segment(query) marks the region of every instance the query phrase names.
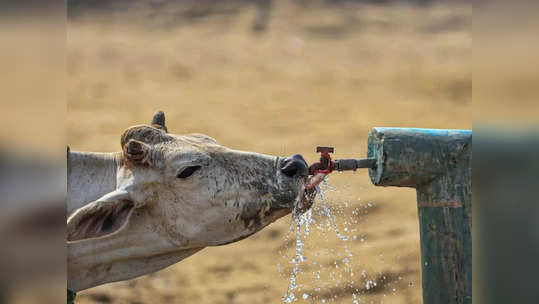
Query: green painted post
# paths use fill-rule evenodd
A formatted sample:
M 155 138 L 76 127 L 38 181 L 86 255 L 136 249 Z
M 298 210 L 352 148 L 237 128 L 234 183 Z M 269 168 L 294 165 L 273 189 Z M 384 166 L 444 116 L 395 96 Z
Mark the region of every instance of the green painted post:
M 417 192 L 417 197 L 420 229 L 423 297 L 424 304 L 465 304 L 472 303 L 472 208 L 471 204 L 472 194 L 471 182 L 472 172 L 472 130 L 449 130 L 398 128 L 373 128 L 368 137 L 368 158 L 376 158 L 376 165 L 369 170 L 371 181 L 377 186 L 414 187 Z
M 67 290 L 67 299 L 66 303 L 69 304 L 73 304 L 75 303 L 76 293 L 68 289 Z

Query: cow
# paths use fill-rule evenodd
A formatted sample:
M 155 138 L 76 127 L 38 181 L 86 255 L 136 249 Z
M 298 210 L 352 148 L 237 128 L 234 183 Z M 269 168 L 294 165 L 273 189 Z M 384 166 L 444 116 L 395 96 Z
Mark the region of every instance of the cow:
M 121 137 L 122 152 L 112 153 L 78 152 L 68 149 L 67 162 L 68 173 L 67 178 L 67 247 L 68 291 L 75 292 L 110 282 L 130 279 L 159 270 L 185 259 L 206 247 L 223 245 L 235 242 L 250 236 L 276 220 L 291 213 L 298 206 L 310 206 L 314 197 L 312 191 L 305 188 L 308 178 L 308 166 L 302 156 L 280 157 L 234 150 L 221 146 L 211 137 L 200 134 L 178 135 L 168 133 L 163 112 L 159 111 L 154 115 L 150 125 L 139 125 L 128 128 Z

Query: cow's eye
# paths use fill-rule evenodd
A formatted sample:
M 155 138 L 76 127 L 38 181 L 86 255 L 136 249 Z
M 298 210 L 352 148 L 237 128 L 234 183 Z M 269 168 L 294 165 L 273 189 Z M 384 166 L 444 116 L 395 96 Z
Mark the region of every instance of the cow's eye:
M 191 166 L 184 169 L 180 172 L 178 173 L 176 177 L 179 178 L 186 178 L 190 176 L 202 167 L 198 165 L 196 166 Z

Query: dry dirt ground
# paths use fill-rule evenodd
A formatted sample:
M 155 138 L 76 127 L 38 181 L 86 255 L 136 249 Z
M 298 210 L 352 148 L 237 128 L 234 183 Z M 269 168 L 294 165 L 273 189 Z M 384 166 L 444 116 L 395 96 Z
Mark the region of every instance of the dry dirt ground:
M 287 2 L 276 2 L 273 7 L 266 33 L 253 33 L 251 29 L 255 12 L 252 7 L 233 14 L 217 14 L 180 22 L 166 10 L 158 14 L 143 7 L 111 14 L 88 14 L 71 19 L 68 24 L 68 142 L 73 150 L 119 151 L 120 136 L 125 128 L 135 124 L 147 123 L 156 109 L 165 110 L 169 130 L 174 133 L 206 133 L 231 148 L 278 155 L 303 154 L 310 163 L 317 159 L 314 149 L 319 144 L 336 146 L 335 157 L 365 157 L 367 133 L 374 126 L 395 126 L 441 128 L 471 128 L 471 4 L 416 6 L 405 4 L 378 6 L 351 4 L 332 6 L 312 5 L 307 8 Z M 336 189 L 327 194 L 328 204 L 336 214 L 339 231 L 351 237 L 343 242 L 327 225 L 327 217 L 320 213 L 321 202 L 316 203 L 311 234 L 304 238 L 306 262 L 301 263 L 296 294 L 304 303 L 352 303 L 356 293 L 360 303 L 421 303 L 421 289 L 418 223 L 414 189 L 374 188 L 365 171 L 332 175 L 328 183 Z M 279 303 L 288 286 L 295 246 L 294 234 L 290 230 L 292 217 L 286 216 L 248 239 L 227 246 L 210 248 L 159 272 L 128 281 L 105 285 L 78 293 L 77 303 Z M 351 267 L 342 262 L 347 256 Z

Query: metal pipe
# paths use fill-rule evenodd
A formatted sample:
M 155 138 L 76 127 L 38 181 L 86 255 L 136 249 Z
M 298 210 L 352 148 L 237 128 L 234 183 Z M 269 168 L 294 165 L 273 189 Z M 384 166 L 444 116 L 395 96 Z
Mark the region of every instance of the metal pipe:
M 335 170 L 340 171 L 344 171 L 355 170 L 359 168 L 372 168 L 376 165 L 377 159 L 375 158 L 365 158 L 361 159 L 342 159 L 336 160 L 334 161 L 335 169 Z

